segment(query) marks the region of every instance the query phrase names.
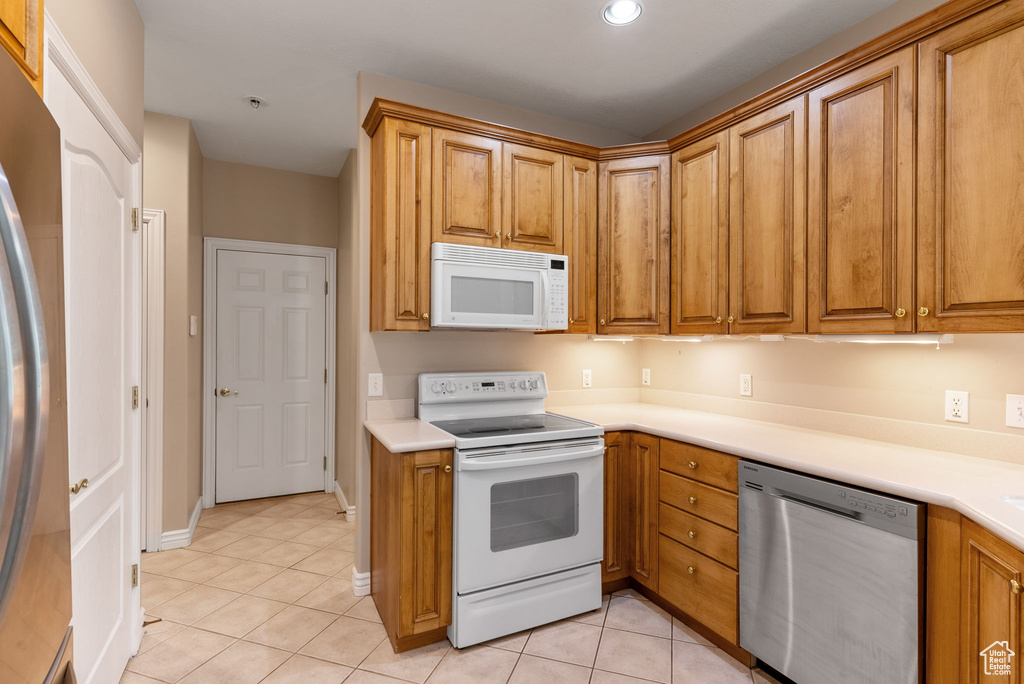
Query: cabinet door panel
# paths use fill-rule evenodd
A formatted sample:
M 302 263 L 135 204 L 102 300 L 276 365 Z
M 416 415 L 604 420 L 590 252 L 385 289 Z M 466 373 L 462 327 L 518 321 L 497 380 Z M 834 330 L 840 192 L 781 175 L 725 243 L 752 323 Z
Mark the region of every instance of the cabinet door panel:
M 0 0 L 0 43 L 14 59 L 38 92 L 42 94 L 42 48 L 43 4 L 42 0 Z
M 388 118 L 383 122 L 373 138 L 372 221 L 372 253 L 376 256 L 371 261 L 371 330 L 429 330 L 431 211 L 431 130 L 429 126 Z
M 598 208 L 597 191 L 597 162 L 575 157 L 566 157 L 564 163 L 564 206 L 563 239 L 564 252 L 569 258 L 569 327 L 567 332 L 577 334 L 597 334 L 597 212 Z
M 562 253 L 563 237 L 563 154 L 507 143 L 503 151 L 504 185 L 503 205 L 504 209 L 504 230 L 503 247 L 537 252 Z
M 730 314 L 736 320 L 730 327 L 730 333 L 802 333 L 805 329 L 805 165 L 805 101 L 800 96 L 730 128 L 730 253 Z
M 605 437 L 606 447 L 604 461 L 604 559 L 602 563 L 602 582 L 608 582 L 623 579 L 630 575 L 629 550 L 631 537 L 630 486 L 629 456 L 630 452 L 630 433 L 607 433 Z
M 433 135 L 433 237 L 435 241 L 493 247 L 500 247 L 502 168 L 502 143 L 491 138 L 435 128 Z
M 669 300 L 670 188 L 668 183 L 670 162 L 668 155 L 601 162 L 599 177 L 599 260 L 598 289 L 599 333 L 646 334 L 667 334 L 669 330 Z
M 654 591 L 658 591 L 658 512 L 659 442 L 658 438 L 635 432 L 631 437 L 630 444 L 633 488 L 632 493 L 634 536 L 632 548 L 632 576 L 640 583 Z
M 729 255 L 728 250 L 729 208 L 729 181 L 728 132 L 721 133 L 683 148 L 672 155 L 672 188 L 671 328 L 672 334 L 724 334 L 727 329 Z
M 954 332 L 1024 330 L 1024 232 L 1021 228 L 1024 200 L 1020 188 L 1024 182 L 1024 90 L 1024 2 L 1007 2 L 929 37 L 920 44 L 919 75 L 919 141 L 918 186 L 919 210 L 918 303 L 929 311 L 918 319 L 919 331 Z
M 808 243 L 808 328 L 810 332 L 867 333 L 913 332 L 915 320 L 913 294 L 914 264 L 914 50 L 911 46 L 836 79 L 813 91 L 809 96 Z

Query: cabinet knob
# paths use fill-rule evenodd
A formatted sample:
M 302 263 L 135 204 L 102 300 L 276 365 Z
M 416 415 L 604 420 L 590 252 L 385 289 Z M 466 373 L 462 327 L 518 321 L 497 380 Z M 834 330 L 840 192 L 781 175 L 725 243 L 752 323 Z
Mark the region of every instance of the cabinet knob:
M 1016 595 L 1020 595 L 1024 589 L 1021 583 L 1015 579 L 1011 579 L 1009 584 L 1011 592 Z
M 569 317 L 569 324 L 574 324 L 574 318 Z
M 921 317 L 925 317 L 929 315 L 930 311 L 931 310 L 927 307 L 922 306 L 918 310 L 918 315 Z
M 689 497 L 688 498 L 688 502 L 693 505 L 697 504 L 697 499 L 695 496 L 691 496 Z
M 505 238 L 506 240 L 511 241 L 512 235 L 511 237 L 511 233 L 506 233 Z
M 85 489 L 89 487 L 89 482 L 88 478 L 85 478 L 80 481 L 69 486 L 70 494 L 76 494 L 80 491 Z
M 452 470 L 452 466 L 450 465 L 445 465 L 444 468 L 444 472 L 446 473 L 450 473 Z
M 493 237 L 493 239 L 500 239 L 501 235 L 500 231 L 495 231 Z
M 687 568 L 687 572 L 692 575 L 696 573 L 696 568 L 693 566 L 688 566 Z
M 688 465 L 690 469 L 695 469 L 698 467 L 698 463 L 695 461 L 689 461 Z
M 895 315 L 897 318 L 901 318 L 905 316 L 907 312 L 906 311 L 903 307 L 899 308 L 895 311 Z
M 687 536 L 691 539 L 695 539 L 697 535 L 695 531 L 689 531 Z
M 600 319 L 600 323 L 602 326 L 605 325 L 605 319 L 601 318 L 603 319 Z
M 719 315 L 716 319 L 716 324 L 721 324 L 723 320 L 724 319 L 720 316 Z
M 735 319 L 733 315 L 730 315 L 727 320 L 727 322 L 731 324 L 731 323 L 735 322 Z
M 422 314 L 422 318 L 425 320 L 429 319 L 429 314 L 425 312 Z

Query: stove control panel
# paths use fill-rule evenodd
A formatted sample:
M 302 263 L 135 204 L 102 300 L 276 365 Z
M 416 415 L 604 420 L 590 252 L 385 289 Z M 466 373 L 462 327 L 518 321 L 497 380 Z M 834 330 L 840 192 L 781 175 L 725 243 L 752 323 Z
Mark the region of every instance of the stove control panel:
M 446 401 L 481 401 L 531 399 L 544 399 L 547 395 L 545 373 L 538 372 L 488 373 L 422 374 L 419 379 L 420 395 L 420 403 L 434 403 Z

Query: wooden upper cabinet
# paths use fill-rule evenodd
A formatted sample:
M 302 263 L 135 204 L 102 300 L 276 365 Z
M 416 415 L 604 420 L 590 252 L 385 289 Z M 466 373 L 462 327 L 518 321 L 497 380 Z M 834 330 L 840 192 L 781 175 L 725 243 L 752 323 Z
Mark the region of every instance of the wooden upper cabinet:
M 808 113 L 808 332 L 861 333 L 913 332 L 916 318 L 914 299 L 914 163 L 915 129 L 914 84 L 915 50 L 909 46 L 829 82 L 810 93 Z
M 670 187 L 669 183 L 670 159 L 668 154 L 603 162 L 599 164 L 598 275 L 598 332 L 616 334 L 665 334 L 669 332 Z
M 727 330 L 729 274 L 728 232 L 729 228 L 729 173 L 728 132 L 722 132 L 677 151 L 672 155 L 671 318 L 671 334 L 724 334 Z
M 486 137 L 436 128 L 433 132 L 433 241 L 492 247 L 501 247 L 502 161 L 502 142 Z
M 375 257 L 371 259 L 371 331 L 392 330 L 429 330 L 431 213 L 431 127 L 388 117 L 382 123 L 372 140 L 371 221 L 371 250 Z
M 805 234 L 806 189 L 805 100 L 802 96 L 771 108 L 730 128 L 730 315 L 734 320 L 730 326 L 730 333 L 803 333 L 806 327 Z
M 502 247 L 529 251 L 561 254 L 563 245 L 563 154 L 505 142 L 503 149 L 504 190 L 503 197 L 503 230 Z
M 919 45 L 918 224 L 918 330 L 929 332 L 971 332 L 1024 330 L 1024 192 L 1024 67 L 1024 1 L 1011 0 L 958 23 L 923 40 Z
M 0 0 L 0 43 L 15 60 L 27 78 L 40 95 L 42 95 L 43 18 L 43 0 Z
M 569 262 L 569 326 L 567 332 L 577 334 L 597 334 L 597 213 L 598 209 L 597 194 L 598 165 L 596 161 L 575 157 L 565 157 L 564 164 L 563 201 L 564 208 L 563 229 L 563 246 Z
M 997 682 L 1011 682 L 1018 684 L 1022 681 L 1020 665 L 1014 661 L 1011 676 L 984 676 L 981 653 L 991 645 L 1003 641 L 1020 659 L 1021 647 L 1021 605 L 1020 584 L 1024 567 L 1024 554 L 970 520 L 964 519 L 962 538 L 961 594 L 960 681 L 966 683 Z

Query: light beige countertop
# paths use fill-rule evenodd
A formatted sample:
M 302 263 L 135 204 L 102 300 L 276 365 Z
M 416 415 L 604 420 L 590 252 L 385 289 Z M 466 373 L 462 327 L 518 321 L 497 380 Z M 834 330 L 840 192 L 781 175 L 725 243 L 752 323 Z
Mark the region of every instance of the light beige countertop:
M 957 510 L 1013 544 L 1024 550 L 1024 510 L 1005 500 L 1014 497 L 1024 507 L 1024 465 L 929 450 L 779 424 L 644 403 L 552 407 L 548 411 L 599 424 L 609 431 L 637 431 L 701 446 L 801 472 Z M 417 419 L 365 421 L 364 426 L 393 453 L 454 447 L 454 437 Z

